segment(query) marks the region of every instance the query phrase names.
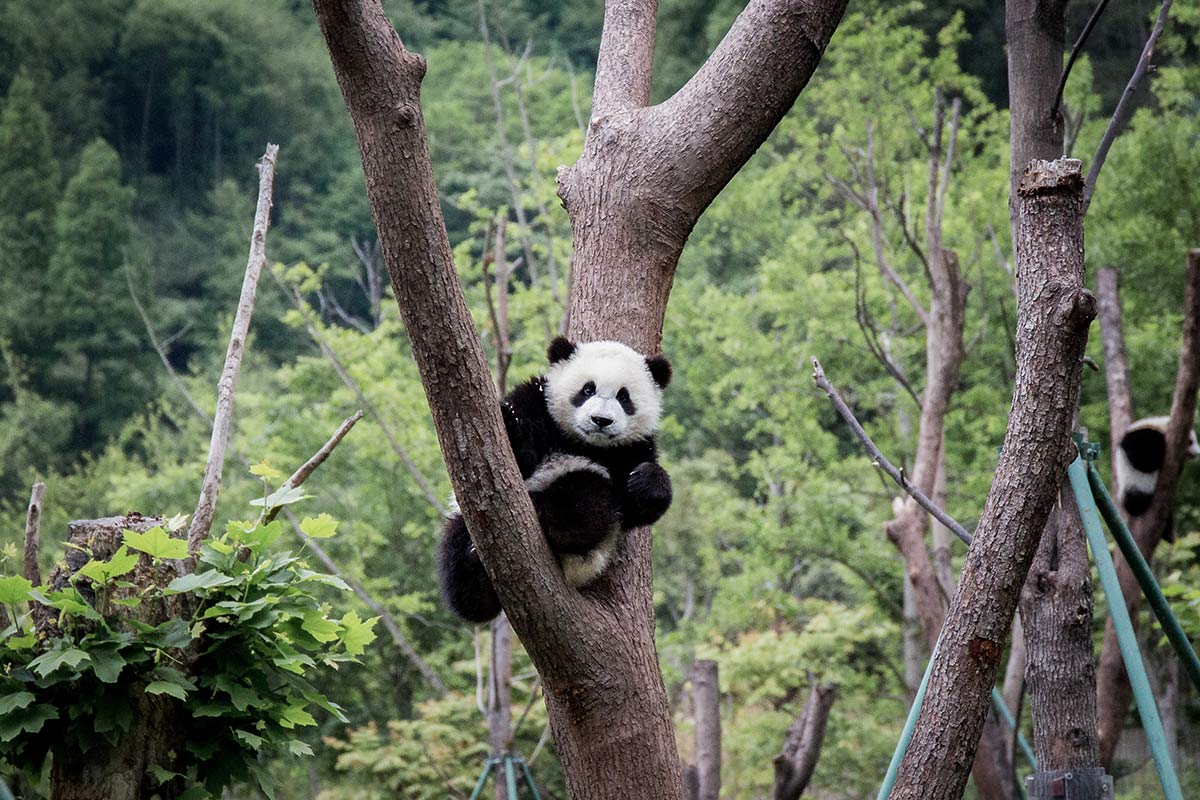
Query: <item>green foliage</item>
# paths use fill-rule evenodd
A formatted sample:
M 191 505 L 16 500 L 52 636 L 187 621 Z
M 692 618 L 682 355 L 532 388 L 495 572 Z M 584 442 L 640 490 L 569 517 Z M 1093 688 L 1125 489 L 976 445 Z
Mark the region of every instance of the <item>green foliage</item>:
M 124 533 L 124 543 L 108 560 L 92 558 L 74 573 L 67 588 L 34 587 L 22 577 L 0 578 L 0 599 L 16 620 L 0 636 L 0 760 L 20 772 L 37 775 L 47 756 L 78 759 L 102 742 L 113 748 L 150 713 L 149 697 L 170 704 L 170 736 L 180 743 L 164 762 L 150 765 L 162 784 L 176 781 L 195 787 L 196 796 L 218 796 L 229 783 L 254 778 L 270 797 L 271 781 L 259 762 L 263 757 L 312 754 L 299 729 L 318 725 L 312 711 L 323 711 L 345 722 L 343 710 L 310 682 L 315 673 L 356 660 L 374 639 L 375 618 L 365 621 L 352 611 L 335 620 L 321 598 L 327 586 L 347 587 L 337 578 L 309 570 L 302 555 L 268 549 L 277 536 L 262 533 L 280 526 L 258 520 L 231 523 L 224 534 L 208 539 L 200 551 L 197 570 L 162 584 L 145 576 L 159 574 L 167 560 L 187 558 L 186 541 L 160 526 Z M 18 613 L 26 601 L 43 605 L 53 614 L 54 626 L 34 636 L 30 615 Z M 303 526 L 330 529 L 332 520 L 304 519 Z M 139 609 L 166 609 L 166 619 L 160 614 L 140 614 Z M 181 528 L 182 516 L 171 523 Z

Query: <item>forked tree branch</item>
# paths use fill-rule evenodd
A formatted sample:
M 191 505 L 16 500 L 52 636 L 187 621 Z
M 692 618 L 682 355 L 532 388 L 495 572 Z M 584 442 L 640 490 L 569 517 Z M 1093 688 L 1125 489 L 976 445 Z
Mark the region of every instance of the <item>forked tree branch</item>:
M 258 165 L 259 190 L 249 257 L 223 369 L 218 383 L 216 407 L 208 457 L 198 502 L 188 533 L 189 552 L 195 556 L 212 526 L 232 423 L 234 395 L 254 307 L 258 280 L 265 261 L 265 241 L 270 219 L 275 164 L 279 147 L 269 143 Z
M 811 780 L 822 748 L 828 719 L 837 694 L 835 686 L 820 684 L 813 679 L 811 688 L 803 709 L 790 726 L 786 734 L 782 750 L 774 759 L 775 773 L 773 800 L 798 800 Z
M 1163 0 L 1156 22 L 1139 58 L 1134 71 L 1127 84 L 1093 158 L 1085 183 L 1083 198 L 1085 214 L 1090 204 L 1100 174 L 1112 145 L 1124 129 L 1133 113 L 1133 100 L 1140 83 L 1149 69 L 1157 43 L 1162 34 L 1173 0 Z

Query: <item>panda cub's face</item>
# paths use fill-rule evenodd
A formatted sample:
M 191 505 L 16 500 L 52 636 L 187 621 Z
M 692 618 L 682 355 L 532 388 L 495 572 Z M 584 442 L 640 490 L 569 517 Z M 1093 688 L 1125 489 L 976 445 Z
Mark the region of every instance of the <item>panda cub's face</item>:
M 606 447 L 622 445 L 652 436 L 658 427 L 661 411 L 661 392 L 670 380 L 670 364 L 661 354 L 647 358 L 622 343 L 609 341 L 574 344 L 561 337 L 553 341 L 549 350 L 551 367 L 547 373 L 545 390 L 548 410 L 555 421 L 565 432 L 591 445 Z

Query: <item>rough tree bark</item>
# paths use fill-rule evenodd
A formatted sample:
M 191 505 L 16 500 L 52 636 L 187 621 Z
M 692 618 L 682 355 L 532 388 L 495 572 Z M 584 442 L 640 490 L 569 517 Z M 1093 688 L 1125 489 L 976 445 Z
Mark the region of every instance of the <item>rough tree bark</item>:
M 1187 256 L 1187 263 L 1182 340 L 1171 407 L 1166 458 L 1160 472 L 1154 498 L 1148 511 L 1139 517 L 1126 519 L 1139 548 L 1147 560 L 1151 559 L 1171 516 L 1175 494 L 1186 458 L 1188 436 L 1194 425 L 1197 391 L 1200 386 L 1200 250 L 1191 250 Z M 1129 377 L 1121 319 L 1121 308 L 1116 271 L 1106 267 L 1097 274 L 1097 290 L 1101 302 L 1104 350 L 1114 458 L 1117 444 L 1134 417 L 1129 388 Z M 1132 697 L 1132 692 L 1116 640 L 1115 630 L 1110 620 L 1106 625 L 1097 677 L 1098 716 L 1101 764 L 1110 767 Z M 1121 588 L 1132 619 L 1136 622 L 1143 597 L 1126 561 L 1115 552 L 1114 559 Z
M 999 463 L 943 629 L 938 652 L 914 737 L 900 766 L 899 778 L 890 797 L 929 800 L 956 800 L 961 796 L 990 704 L 990 694 L 1019 595 L 1064 471 L 1074 451 L 1069 433 L 1078 397 L 1081 361 L 1089 324 L 1095 313 L 1095 299 L 1083 286 L 1082 174 L 1079 160 L 1031 163 L 1019 186 L 1019 203 L 1017 370 L 1013 402 Z
M 796 800 L 801 796 L 811 779 L 818 761 L 829 716 L 836 697 L 836 687 L 820 684 L 814 681 L 803 709 L 789 728 L 781 753 L 774 758 L 775 776 L 773 800 Z
M 582 593 L 568 587 L 543 538 L 507 443 L 483 353 L 458 282 L 430 165 L 419 96 L 425 61 L 405 48 L 376 0 L 314 0 L 313 6 L 359 140 L 369 197 L 395 294 L 422 378 L 447 466 L 472 537 L 512 624 L 543 678 L 552 731 L 574 798 L 680 798 L 683 790 L 671 716 L 654 645 L 649 528 L 629 532 L 617 563 L 600 582 Z M 573 224 L 574 252 L 568 335 L 579 340 L 616 339 L 646 353 L 658 349 L 666 303 L 679 253 L 699 215 L 765 139 L 808 81 L 844 11 L 845 0 L 752 0 L 708 60 L 678 93 L 657 106 L 647 107 L 656 7 L 654 0 L 612 0 L 607 6 L 598 64 L 593 114 L 580 161 L 559 173 L 559 192 Z
M 1064 476 L 1060 486 L 1058 502 L 1045 529 L 1021 596 L 1020 607 L 1029 656 L 1026 672 L 1033 726 L 1034 746 L 1039 772 L 1093 769 L 1099 764 L 1096 727 L 1095 662 L 1093 655 L 1091 564 L 1075 498 Z
M 695 751 L 697 782 L 696 800 L 718 800 L 721 782 L 721 732 L 718 677 L 718 663 L 711 660 L 697 660 L 692 664 L 691 675 L 695 723 Z

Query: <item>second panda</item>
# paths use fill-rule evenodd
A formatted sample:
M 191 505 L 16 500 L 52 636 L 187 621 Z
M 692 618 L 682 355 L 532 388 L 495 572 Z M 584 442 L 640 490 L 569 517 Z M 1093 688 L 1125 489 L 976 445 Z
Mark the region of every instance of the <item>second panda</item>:
M 503 400 L 501 411 L 508 438 L 548 542 L 559 559 L 568 583 L 576 588 L 589 584 L 603 574 L 615 554 L 621 531 L 654 523 L 666 512 L 672 500 L 671 478 L 658 462 L 655 438 L 661 414 L 661 393 L 671 379 L 671 364 L 661 354 L 647 357 L 618 342 L 605 341 L 576 344 L 558 336 L 548 348 L 549 370 L 513 389 Z M 454 612 L 469 622 L 488 622 L 501 611 L 500 601 L 475 549 L 462 516 L 455 507 L 445 523 L 438 554 L 439 581 L 443 597 Z

